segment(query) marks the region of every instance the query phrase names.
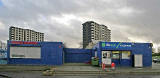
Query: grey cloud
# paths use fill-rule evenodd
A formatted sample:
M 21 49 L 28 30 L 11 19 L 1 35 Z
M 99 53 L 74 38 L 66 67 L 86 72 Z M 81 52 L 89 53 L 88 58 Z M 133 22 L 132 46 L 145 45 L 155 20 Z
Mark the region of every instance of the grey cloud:
M 8 39 L 8 32 L 7 32 L 10 25 L 12 25 L 22 27 L 27 27 L 45 33 L 45 38 L 46 40 L 57 41 L 64 41 L 68 46 L 72 47 L 76 46 L 80 43 L 82 42 L 82 26 L 81 24 L 86 21 L 91 20 L 95 21 L 98 23 L 104 24 L 108 26 L 112 31 L 112 41 L 130 41 L 129 37 L 141 38 L 145 39 L 149 41 L 151 40 L 155 43 L 160 43 L 159 41 L 160 37 L 159 34 L 160 24 L 159 19 L 160 21 L 160 4 L 159 6 L 160 1 L 158 0 L 93 0 L 40 0 L 2 0 L 2 2 L 3 6 L 0 6 L 0 21 L 4 24 L 6 28 L 2 31 L 0 31 L 0 40 L 4 40 Z M 50 19 L 51 17 L 62 18 L 64 14 L 68 15 L 70 14 L 75 15 L 77 19 L 73 19 L 69 20 L 69 26 L 66 25 Z M 127 13 L 124 9 L 124 14 L 119 13 L 123 8 L 127 8 L 129 11 L 128 15 Z M 80 20 L 77 18 L 81 18 L 81 20 Z

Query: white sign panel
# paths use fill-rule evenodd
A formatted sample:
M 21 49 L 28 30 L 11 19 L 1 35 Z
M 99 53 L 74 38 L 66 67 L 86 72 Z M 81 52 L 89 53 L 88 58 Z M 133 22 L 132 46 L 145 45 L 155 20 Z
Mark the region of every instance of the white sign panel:
M 111 51 L 102 51 L 102 62 L 107 65 L 110 65 L 111 63 Z
M 41 48 L 39 47 L 10 47 L 10 58 L 31 58 L 40 59 L 41 57 Z
M 137 67 L 143 67 L 143 56 L 141 54 L 137 54 L 135 55 L 134 56 L 134 66 Z
M 105 58 L 107 59 L 103 59 L 102 62 L 107 65 L 110 65 L 111 63 L 111 59 Z
M 122 59 L 130 59 L 130 56 L 131 52 L 129 51 L 122 51 Z

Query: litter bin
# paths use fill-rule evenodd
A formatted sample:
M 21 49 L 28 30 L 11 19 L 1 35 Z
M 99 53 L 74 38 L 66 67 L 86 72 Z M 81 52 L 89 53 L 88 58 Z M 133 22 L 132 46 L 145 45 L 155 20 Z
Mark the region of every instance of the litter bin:
M 95 57 L 92 57 L 92 59 L 91 64 L 95 66 L 98 66 L 99 64 L 99 58 Z

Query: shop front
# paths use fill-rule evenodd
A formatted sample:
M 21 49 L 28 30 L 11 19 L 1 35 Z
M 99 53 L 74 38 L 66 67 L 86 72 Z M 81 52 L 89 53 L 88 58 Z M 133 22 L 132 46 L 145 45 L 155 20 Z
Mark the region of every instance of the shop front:
M 137 61 L 142 64 L 143 67 L 147 66 L 151 66 L 152 64 L 152 48 L 151 43 L 133 43 L 117 42 L 99 42 L 95 47 L 94 45 L 93 52 L 94 57 L 96 57 L 100 59 L 99 61 L 99 65 L 101 65 L 103 63 L 107 65 L 110 65 L 111 63 L 115 63 L 117 67 L 118 66 L 134 66 L 135 62 L 136 61 Z M 139 62 L 140 58 L 136 60 L 135 61 L 134 55 L 138 55 L 137 54 L 144 56 L 142 57 L 142 61 Z

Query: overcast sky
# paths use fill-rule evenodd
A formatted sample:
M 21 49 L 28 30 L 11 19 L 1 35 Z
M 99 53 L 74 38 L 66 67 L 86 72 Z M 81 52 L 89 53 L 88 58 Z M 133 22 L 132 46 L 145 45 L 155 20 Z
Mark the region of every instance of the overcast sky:
M 50 41 L 62 41 L 67 44 L 68 47 L 78 48 L 81 45 L 79 45 L 82 41 L 82 23 L 86 22 L 87 21 L 94 21 L 100 24 L 103 24 L 108 26 L 111 31 L 111 35 L 112 41 L 118 41 L 145 42 L 152 42 L 158 44 L 160 43 L 160 0 L 0 0 L 0 40 L 4 41 L 8 40 L 8 32 L 9 26 L 13 26 L 25 28 L 29 28 L 37 31 L 45 33 L 45 40 Z

